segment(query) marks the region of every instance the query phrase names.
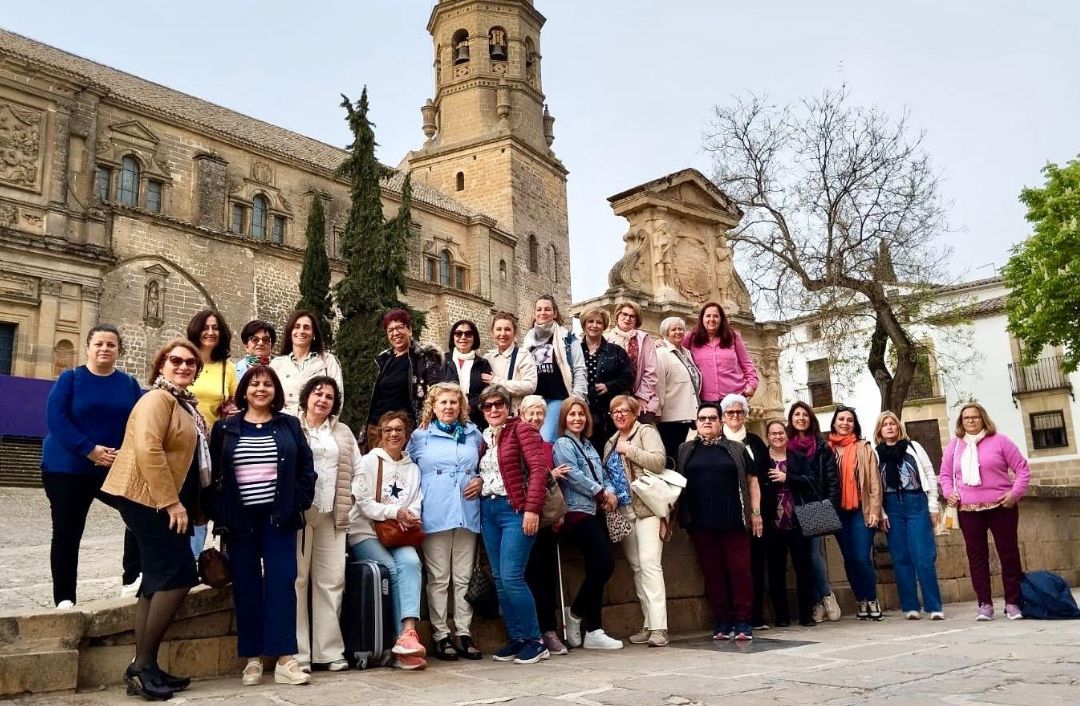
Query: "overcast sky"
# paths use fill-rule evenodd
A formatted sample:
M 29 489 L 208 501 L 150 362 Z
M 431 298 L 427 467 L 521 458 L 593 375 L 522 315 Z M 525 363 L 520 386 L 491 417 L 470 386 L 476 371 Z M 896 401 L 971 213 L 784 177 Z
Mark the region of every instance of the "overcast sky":
M 556 121 L 554 149 L 569 170 L 569 212 L 575 300 L 597 295 L 606 288 L 606 270 L 621 254 L 625 221 L 612 215 L 605 197 L 688 165 L 711 172 L 700 141 L 712 106 L 736 94 L 763 93 L 781 103 L 847 84 L 856 102 L 909 113 L 911 125 L 927 132 L 927 144 L 949 202 L 956 270 L 970 277 L 989 276 L 1006 261 L 1008 249 L 1029 231 L 1017 197 L 1022 186 L 1041 184 L 1040 168 L 1048 161 L 1066 162 L 1080 151 L 1080 2 L 913 0 L 891 3 L 820 0 L 536 0 L 536 7 L 549 19 L 542 35 L 544 89 Z M 432 0 L 229 1 L 169 3 L 51 0 L 47 2 L 3 2 L 0 26 L 338 146 L 349 141 L 338 94 L 356 96 L 368 85 L 381 161 L 393 165 L 423 141 L 419 108 L 433 93 L 432 46 L 426 27 Z

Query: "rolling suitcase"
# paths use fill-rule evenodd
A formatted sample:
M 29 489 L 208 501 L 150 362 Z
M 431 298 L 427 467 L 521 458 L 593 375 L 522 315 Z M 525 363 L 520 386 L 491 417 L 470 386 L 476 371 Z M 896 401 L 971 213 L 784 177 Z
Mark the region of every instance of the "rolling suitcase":
M 374 561 L 354 561 L 350 558 L 346 565 L 346 579 L 340 619 L 346 658 L 353 667 L 360 669 L 389 665 L 396 636 L 389 583 L 389 574 L 386 568 Z

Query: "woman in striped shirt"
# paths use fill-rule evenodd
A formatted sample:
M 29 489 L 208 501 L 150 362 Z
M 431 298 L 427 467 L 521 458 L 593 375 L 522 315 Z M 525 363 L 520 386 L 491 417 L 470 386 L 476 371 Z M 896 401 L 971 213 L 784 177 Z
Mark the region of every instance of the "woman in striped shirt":
M 303 514 L 313 502 L 315 480 L 312 453 L 296 417 L 282 413 L 286 395 L 274 370 L 260 364 L 247 370 L 237 389 L 236 403 L 241 412 L 216 422 L 211 437 L 211 457 L 213 464 L 210 508 L 216 531 L 224 534 L 228 546 L 235 598 L 239 655 L 248 659 L 242 678 L 244 686 L 261 683 L 264 655 L 276 656 L 275 683 L 304 684 L 311 679 L 294 657 L 298 650 L 296 626 L 297 531 L 303 527 Z

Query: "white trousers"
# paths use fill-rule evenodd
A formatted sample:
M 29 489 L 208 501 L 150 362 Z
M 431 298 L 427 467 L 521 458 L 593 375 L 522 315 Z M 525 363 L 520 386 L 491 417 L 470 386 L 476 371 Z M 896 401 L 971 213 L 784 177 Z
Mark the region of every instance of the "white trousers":
M 307 525 L 297 535 L 297 578 L 295 584 L 297 600 L 297 661 L 322 664 L 342 659 L 344 655 L 344 646 L 339 623 L 345 580 L 346 531 L 335 529 L 333 514 L 309 510 L 306 514 Z M 308 599 L 309 585 L 311 594 L 310 615 Z
M 633 571 L 636 593 L 640 603 L 643 615 L 643 625 L 646 630 L 664 630 L 668 629 L 666 599 L 666 587 L 663 574 L 662 563 L 663 543 L 660 538 L 660 518 L 656 517 L 637 519 L 632 510 L 628 508 L 619 509 L 634 524 L 634 530 L 622 543 L 627 560 Z
M 451 633 L 447 621 L 448 595 L 451 582 L 453 593 L 453 616 L 456 635 L 471 635 L 470 631 L 473 609 L 465 597 L 474 567 L 477 535 L 463 527 L 426 535 L 423 544 L 424 564 L 427 577 L 426 592 L 429 615 L 435 642 L 447 636 Z

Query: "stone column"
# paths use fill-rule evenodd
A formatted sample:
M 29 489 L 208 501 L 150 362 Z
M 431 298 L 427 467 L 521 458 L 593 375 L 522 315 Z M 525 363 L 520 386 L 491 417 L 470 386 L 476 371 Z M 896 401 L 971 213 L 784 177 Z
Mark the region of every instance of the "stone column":
M 32 365 L 31 376 L 40 379 L 51 379 L 53 375 L 53 348 L 59 310 L 59 300 L 63 283 L 57 280 L 42 279 L 40 283 L 40 301 L 37 320 L 36 331 L 29 332 L 33 347 L 31 357 Z

